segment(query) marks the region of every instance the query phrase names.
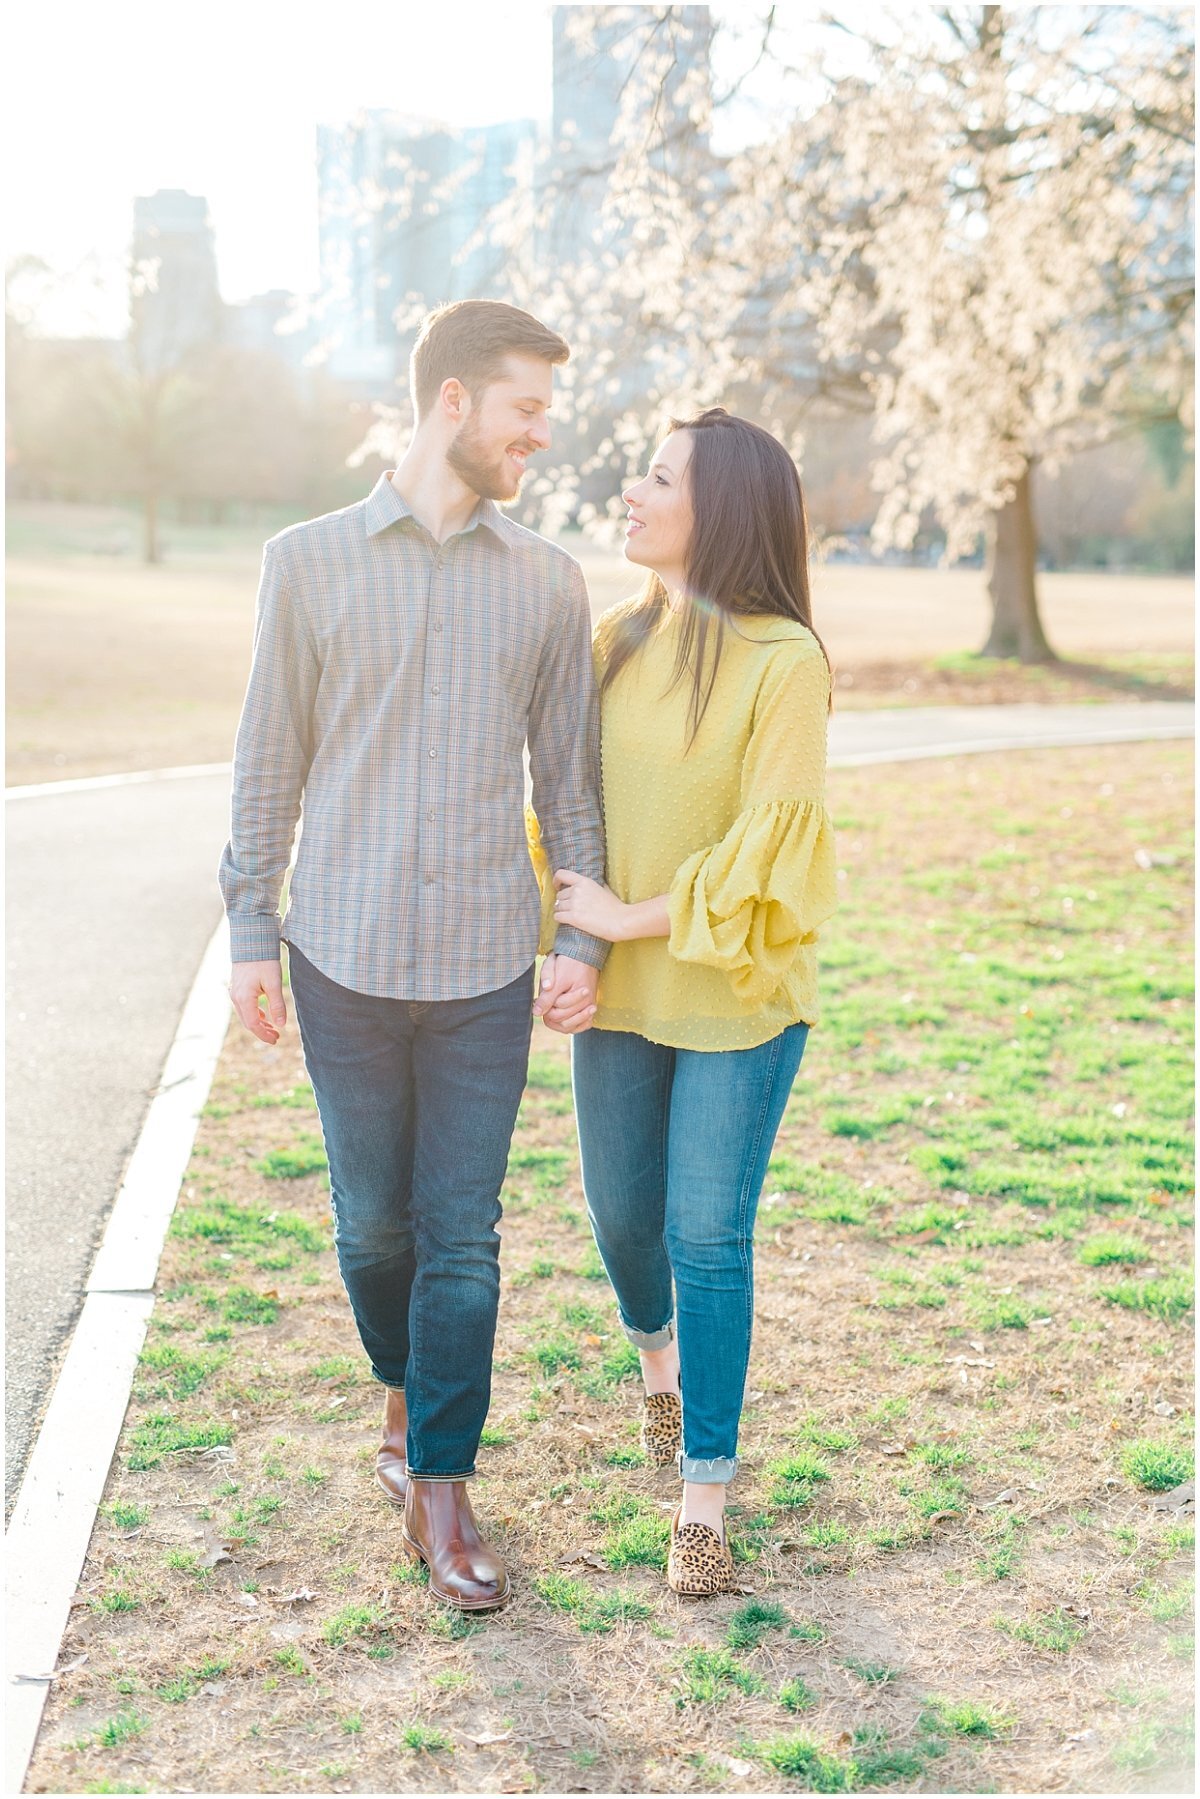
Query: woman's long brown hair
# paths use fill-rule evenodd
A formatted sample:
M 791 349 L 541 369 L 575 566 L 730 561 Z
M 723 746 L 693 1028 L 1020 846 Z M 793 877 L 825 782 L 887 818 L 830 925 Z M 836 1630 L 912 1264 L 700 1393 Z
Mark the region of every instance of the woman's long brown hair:
M 692 453 L 686 472 L 693 512 L 693 527 L 685 562 L 685 598 L 675 668 L 667 692 L 690 674 L 689 747 L 694 740 L 711 696 L 727 632 L 739 616 L 768 614 L 794 620 L 813 632 L 808 564 L 808 529 L 799 474 L 789 454 L 768 431 L 721 408 L 711 408 L 689 420 L 672 420 L 670 430 L 692 433 Z M 610 645 L 601 688 L 607 688 L 657 627 L 669 599 L 660 577 L 651 573 L 637 604 L 618 624 Z

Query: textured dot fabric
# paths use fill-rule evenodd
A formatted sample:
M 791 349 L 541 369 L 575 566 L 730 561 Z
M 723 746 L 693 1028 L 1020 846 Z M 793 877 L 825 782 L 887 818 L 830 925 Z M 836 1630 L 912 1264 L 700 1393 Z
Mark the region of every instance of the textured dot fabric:
M 834 837 L 824 803 L 829 671 L 819 644 L 805 626 L 762 614 L 738 619 L 728 628 L 712 694 L 698 734 L 688 748 L 689 675 L 672 687 L 679 623 L 670 612 L 601 698 L 601 745 L 608 884 L 626 902 L 668 895 L 670 936 L 615 943 L 602 971 L 594 1028 L 636 1032 L 664 1046 L 712 1051 L 759 1046 L 796 1022 L 818 1022 L 817 931 L 837 906 Z M 602 677 L 614 626 L 631 602 L 601 616 L 593 643 L 598 678 Z M 544 887 L 544 943 L 553 929 L 548 867 L 532 821 L 531 852 Z

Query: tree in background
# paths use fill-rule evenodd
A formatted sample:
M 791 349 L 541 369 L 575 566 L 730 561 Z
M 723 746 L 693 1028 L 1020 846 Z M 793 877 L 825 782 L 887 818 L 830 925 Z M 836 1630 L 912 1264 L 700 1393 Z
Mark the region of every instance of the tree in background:
M 756 142 L 725 156 L 710 147 L 714 110 L 737 101 L 743 81 L 715 94 L 705 68 L 681 87 L 677 7 L 573 7 L 576 38 L 625 60 L 623 104 L 610 144 L 606 181 L 587 255 L 572 269 L 551 258 L 524 285 L 577 349 L 568 371 L 576 412 L 618 413 L 598 458 L 641 454 L 668 412 L 742 396 L 799 449 L 816 406 L 869 406 L 875 422 L 876 547 L 911 547 L 925 518 L 937 521 L 949 561 L 973 553 L 984 535 L 992 622 L 984 654 L 1042 661 L 1052 655 L 1039 617 L 1031 475 L 1131 426 L 1178 418 L 1190 394 L 1194 295 L 1190 234 L 1193 40 L 1185 13 L 1148 14 L 1121 7 L 873 9 L 868 33 L 851 13 L 827 18 L 817 50 L 790 59 L 773 11 L 763 22 L 753 69 L 788 100 Z M 828 52 L 839 36 L 852 43 L 839 68 Z

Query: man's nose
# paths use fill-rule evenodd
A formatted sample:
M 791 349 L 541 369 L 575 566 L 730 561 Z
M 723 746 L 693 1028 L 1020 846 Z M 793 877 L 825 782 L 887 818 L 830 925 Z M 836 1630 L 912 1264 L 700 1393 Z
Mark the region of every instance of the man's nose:
M 551 443 L 551 433 L 548 421 L 544 419 L 539 419 L 534 422 L 527 435 L 539 448 L 544 450 L 549 448 Z

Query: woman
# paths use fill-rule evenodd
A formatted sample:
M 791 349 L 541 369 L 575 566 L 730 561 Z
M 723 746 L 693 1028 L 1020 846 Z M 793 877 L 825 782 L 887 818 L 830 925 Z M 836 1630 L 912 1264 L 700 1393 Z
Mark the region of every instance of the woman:
M 567 870 L 555 871 L 555 918 L 612 942 L 593 1019 L 573 1043 L 573 1076 L 588 1213 L 628 1337 L 639 1349 L 646 1390 L 643 1442 L 656 1467 L 677 1460 L 684 1490 L 673 1520 L 667 1582 L 690 1596 L 728 1590 L 734 1574 L 723 1523 L 752 1338 L 752 1228 L 769 1155 L 816 1011 L 815 933 L 836 904 L 833 837 L 823 803 L 830 666 L 811 625 L 804 504 L 795 465 L 763 429 L 716 408 L 671 429 L 644 478 L 622 494 L 629 511 L 625 556 L 650 571 L 641 597 L 613 608 L 597 624 L 608 885 Z M 587 1020 L 559 1015 L 568 1030 Z

